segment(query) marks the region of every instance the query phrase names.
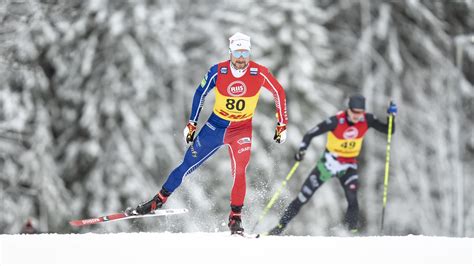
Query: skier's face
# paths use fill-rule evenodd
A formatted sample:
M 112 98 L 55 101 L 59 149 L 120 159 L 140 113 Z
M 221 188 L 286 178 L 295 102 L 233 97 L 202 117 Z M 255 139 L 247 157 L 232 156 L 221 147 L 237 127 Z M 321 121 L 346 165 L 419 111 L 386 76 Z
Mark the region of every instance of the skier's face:
M 348 111 L 349 118 L 351 122 L 356 123 L 362 121 L 364 117 L 364 110 L 362 109 L 353 109 L 349 108 Z
M 240 70 L 241 69 L 245 69 L 249 63 L 250 59 L 250 51 L 248 50 L 236 50 L 232 51 L 230 56 L 231 60 L 232 63 L 235 68 L 236 69 Z

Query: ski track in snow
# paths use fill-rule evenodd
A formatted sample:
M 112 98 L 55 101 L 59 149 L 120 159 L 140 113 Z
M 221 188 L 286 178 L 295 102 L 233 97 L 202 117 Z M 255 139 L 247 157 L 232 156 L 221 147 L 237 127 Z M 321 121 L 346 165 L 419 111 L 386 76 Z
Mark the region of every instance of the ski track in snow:
M 474 238 L 428 237 L 424 236 L 374 237 L 325 237 L 303 236 L 268 236 L 257 239 L 251 239 L 238 236 L 230 236 L 228 232 L 219 233 L 165 233 L 67 234 L 11 235 L 0 235 L 0 265 L 25 264 L 96 265 L 119 264 L 137 265 L 142 264 L 165 265 L 328 265 L 332 264 L 349 265 L 388 265 L 416 265 L 425 264 L 448 265 L 473 265 Z

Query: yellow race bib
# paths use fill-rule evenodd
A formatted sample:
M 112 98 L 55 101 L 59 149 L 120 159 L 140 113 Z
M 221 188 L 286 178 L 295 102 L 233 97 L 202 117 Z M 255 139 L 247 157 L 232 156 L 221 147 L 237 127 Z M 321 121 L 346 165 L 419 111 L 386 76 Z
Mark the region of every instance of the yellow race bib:
M 226 120 L 231 121 L 240 121 L 248 119 L 252 117 L 256 108 L 259 97 L 259 91 L 256 95 L 249 97 L 242 97 L 228 96 L 222 95 L 216 88 L 215 92 L 215 96 L 214 113 L 218 116 Z
M 360 153 L 363 141 L 363 137 L 354 139 L 340 139 L 335 136 L 332 132 L 329 132 L 328 135 L 326 147 L 330 152 L 335 154 L 341 157 L 350 158 L 357 157 Z

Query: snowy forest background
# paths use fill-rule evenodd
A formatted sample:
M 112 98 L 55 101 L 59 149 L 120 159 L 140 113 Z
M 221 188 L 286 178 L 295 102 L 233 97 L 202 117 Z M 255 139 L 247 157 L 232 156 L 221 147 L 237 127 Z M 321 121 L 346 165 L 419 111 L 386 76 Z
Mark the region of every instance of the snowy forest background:
M 263 92 L 254 119 L 254 142 L 248 171 L 244 226 L 250 232 L 264 207 L 294 163 L 293 156 L 305 132 L 316 124 L 345 107 L 348 95 L 359 91 L 366 96 L 368 110 L 383 118 L 390 99 L 398 104 L 397 131 L 392 140 L 390 181 L 384 233 L 392 235 L 414 234 L 474 237 L 473 173 L 474 169 L 474 0 L 377 1 L 355 0 L 245 1 L 179 0 L 134 1 L 76 0 L 0 0 L 0 233 L 18 233 L 29 217 L 40 232 L 125 232 L 136 231 L 209 232 L 226 230 L 231 185 L 230 162 L 226 147 L 220 150 L 198 170 L 190 175 L 168 201 L 167 207 L 185 207 L 191 210 L 187 215 L 130 222 L 119 222 L 76 230 L 67 225 L 69 220 L 101 215 L 125 209 L 151 197 L 158 191 L 170 171 L 181 162 L 186 147 L 182 139 L 182 132 L 189 115 L 194 92 L 210 65 L 228 59 L 228 37 L 237 31 L 251 35 L 254 60 L 268 67 L 283 85 L 287 93 L 290 123 L 288 140 L 284 145 L 274 144 L 272 139 L 275 125 L 274 105 L 271 93 Z M 366 235 L 379 235 L 385 158 L 386 136 L 372 130 L 367 135 L 360 161 L 360 187 L 361 232 Z M 338 181 L 331 180 L 321 188 L 285 232 L 296 235 L 331 235 L 342 220 L 347 205 Z M 302 183 L 324 149 L 325 136 L 314 139 L 307 155 L 275 206 L 256 230 L 267 230 L 276 224 L 284 208 L 297 194 Z M 214 95 L 208 95 L 199 125 L 203 125 L 212 109 Z

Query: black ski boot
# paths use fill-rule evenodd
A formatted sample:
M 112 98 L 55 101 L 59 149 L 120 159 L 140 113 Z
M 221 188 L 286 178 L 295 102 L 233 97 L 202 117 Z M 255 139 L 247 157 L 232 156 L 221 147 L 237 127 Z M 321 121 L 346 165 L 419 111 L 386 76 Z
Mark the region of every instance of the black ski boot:
M 141 203 L 134 209 L 129 207 L 126 211 L 127 214 L 132 215 L 141 215 L 150 213 L 157 209 L 161 208 L 166 201 L 170 193 L 169 193 L 162 189 L 159 193 L 155 195 L 152 199 L 146 202 L 142 203 Z
M 242 226 L 241 213 L 242 206 L 231 206 L 231 210 L 232 209 L 229 216 L 229 221 L 228 225 L 232 235 L 234 234 L 243 235 L 244 230 Z
M 267 235 L 271 235 L 276 236 L 280 235 L 284 230 L 285 228 L 285 226 L 281 224 L 279 224 L 276 226 L 271 230 L 267 233 Z

